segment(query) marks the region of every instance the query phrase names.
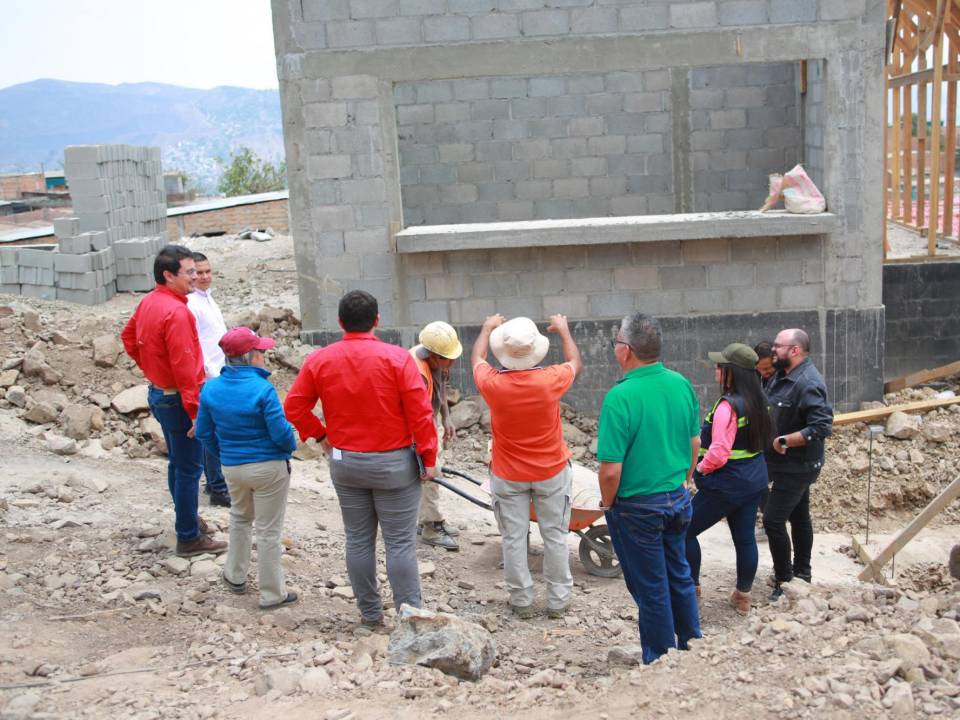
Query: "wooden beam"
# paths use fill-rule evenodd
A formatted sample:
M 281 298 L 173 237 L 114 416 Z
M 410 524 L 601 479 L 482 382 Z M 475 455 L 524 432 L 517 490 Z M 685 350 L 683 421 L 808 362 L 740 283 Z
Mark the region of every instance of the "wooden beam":
M 940 161 L 943 71 L 943 20 L 947 0 L 938 0 L 936 17 L 934 25 L 933 57 L 934 67 L 932 111 L 931 123 L 933 136 L 931 146 L 930 187 L 930 197 L 929 201 L 930 217 L 927 236 L 928 254 L 935 256 L 940 203 L 940 181 L 941 165 Z
M 936 497 L 903 529 L 894 538 L 864 569 L 857 577 L 862 581 L 867 581 L 882 575 L 882 568 L 893 556 L 899 552 L 937 515 L 941 512 L 960 495 L 960 477 L 957 477 Z
M 913 152 L 912 147 L 912 110 L 913 88 L 909 87 L 904 89 L 902 101 L 902 114 L 903 126 L 902 131 L 903 175 L 902 198 L 902 220 L 907 223 L 912 223 L 914 219 L 914 209 L 912 199 L 913 176 L 912 161 Z
M 901 216 L 901 137 L 902 133 L 901 126 L 901 95 L 903 91 L 899 88 L 893 88 L 892 105 L 893 110 L 892 125 L 890 129 L 891 141 L 891 158 L 892 168 L 890 217 L 896 218 Z
M 851 541 L 852 547 L 863 564 L 867 567 L 871 567 L 874 561 L 864 546 L 858 541 L 856 537 L 851 537 Z M 886 587 L 890 584 L 882 574 L 882 572 L 874 575 L 873 581 Z
M 884 419 L 895 412 L 921 412 L 960 403 L 960 398 L 939 399 L 920 401 L 885 407 L 839 414 L 834 416 L 833 425 L 838 426 Z
M 889 79 L 889 84 L 891 88 L 900 87 L 923 83 L 931 83 L 934 77 L 935 68 L 930 68 L 925 70 L 913 72 L 903 75 L 892 75 Z M 942 69 L 942 79 L 946 81 L 960 79 L 960 74 L 946 65 Z
M 927 179 L 926 164 L 927 142 L 927 84 L 919 84 L 918 89 L 917 128 L 917 160 L 916 169 L 917 173 L 916 208 L 915 224 L 919 226 L 926 226 L 928 222 L 926 212 L 927 208 L 926 199 Z M 927 69 L 927 60 L 926 53 L 920 53 L 918 57 L 919 70 Z M 921 32 L 926 28 L 921 27 Z
M 941 230 L 942 235 L 946 237 L 953 235 L 955 175 L 956 169 L 957 109 L 957 94 L 958 88 L 956 80 L 950 80 L 947 87 L 947 110 L 945 128 L 946 135 L 944 179 L 943 205 L 944 209 Z M 956 35 L 952 32 L 947 35 L 948 66 L 952 71 L 960 68 L 957 59 L 958 48 Z
M 937 255 L 935 256 L 924 255 L 920 256 L 912 256 L 893 258 L 888 258 L 884 264 L 913 264 L 927 262 L 955 262 L 960 261 L 960 256 L 946 255 Z M 911 229 L 916 229 L 911 226 L 905 226 Z
M 935 380 L 944 378 L 954 374 L 960 373 L 960 360 L 950 364 L 930 369 L 925 369 L 896 378 L 890 380 L 885 383 L 883 389 L 884 393 L 896 392 L 903 389 Z

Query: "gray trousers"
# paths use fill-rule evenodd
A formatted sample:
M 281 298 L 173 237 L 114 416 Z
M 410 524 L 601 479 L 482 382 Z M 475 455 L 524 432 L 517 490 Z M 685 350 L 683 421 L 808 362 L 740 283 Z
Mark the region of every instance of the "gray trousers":
M 359 453 L 335 450 L 330 459 L 330 475 L 340 503 L 346 538 L 345 551 L 348 574 L 363 620 L 375 620 L 383 614 L 383 602 L 378 588 L 376 565 L 376 541 L 378 525 L 385 545 L 386 567 L 396 609 L 405 603 L 418 608 L 422 603 L 416 552 L 416 531 L 421 485 L 416 457 L 410 448 L 381 453 Z
M 231 496 L 229 543 L 224 569 L 225 578 L 235 584 L 245 583 L 251 557 L 252 527 L 255 523 L 258 552 L 258 579 L 261 605 L 273 605 L 284 601 L 287 593 L 281 562 L 281 538 L 290 480 L 286 460 L 276 460 L 232 466 L 224 466 L 223 471 Z
M 534 599 L 533 580 L 529 571 L 527 556 L 528 531 L 531 518 L 530 510 L 533 505 L 544 546 L 543 572 L 547 587 L 547 607 L 555 609 L 564 608 L 569 602 L 573 584 L 569 563 L 567 540 L 571 510 L 572 469 L 568 463 L 560 473 L 546 480 L 530 482 L 506 480 L 490 473 L 494 510 L 501 534 L 505 579 L 512 606 L 524 607 L 531 605 Z
M 418 521 L 422 524 L 444 521 L 443 513 L 440 507 L 440 486 L 433 482 L 422 483 L 422 490 Z M 438 441 L 437 460 L 436 465 L 439 471 L 443 464 L 444 440 L 444 431 L 441 419 L 440 412 L 434 414 L 434 423 L 437 433 Z

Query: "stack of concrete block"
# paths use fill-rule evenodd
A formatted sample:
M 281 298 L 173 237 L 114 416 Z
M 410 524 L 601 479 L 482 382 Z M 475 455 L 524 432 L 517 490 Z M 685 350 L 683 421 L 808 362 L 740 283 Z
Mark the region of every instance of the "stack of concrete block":
M 122 240 L 115 243 L 113 247 L 116 258 L 116 282 L 117 290 L 123 292 L 151 291 L 156 285 L 153 275 L 153 265 L 155 256 L 166 243 L 165 234 L 151 237 Z
M 166 202 L 160 158 L 160 147 L 117 145 L 85 145 L 65 147 L 65 175 L 71 194 L 80 232 L 103 231 L 107 233 L 110 243 L 123 239 L 157 235 L 166 230 Z
M 55 254 L 53 246 L 41 246 L 39 247 L 20 247 L 17 253 L 18 275 L 21 295 L 38 299 L 51 300 L 56 298 L 54 263 Z
M 20 295 L 19 267 L 18 260 L 19 247 L 6 247 L 0 249 L 0 293 L 6 293 Z
M 56 273 L 57 299 L 89 305 L 101 304 L 112 298 L 116 293 L 116 263 L 113 248 L 109 246 L 100 247 L 105 241 L 105 232 L 99 231 L 77 235 L 60 244 L 60 252 L 56 253 L 54 259 L 54 266 Z

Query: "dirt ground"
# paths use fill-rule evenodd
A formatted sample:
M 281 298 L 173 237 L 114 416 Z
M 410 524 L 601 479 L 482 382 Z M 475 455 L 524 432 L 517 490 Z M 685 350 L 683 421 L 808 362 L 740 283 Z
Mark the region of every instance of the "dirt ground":
M 21 303 L 0 327 L 0 360 L 41 351 L 51 372 L 16 380 L 28 397 L 25 406 L 0 403 L 0 718 L 266 718 L 416 718 L 455 714 L 463 718 L 537 716 L 740 718 L 754 716 L 838 718 L 960 716 L 960 586 L 947 576 L 944 563 L 957 534 L 952 513 L 923 533 L 897 560 L 896 577 L 889 588 L 856 582 L 860 568 L 849 555 L 850 532 L 862 533 L 865 436 L 857 429 L 839 432 L 830 449 L 833 460 L 814 496 L 819 531 L 814 554 L 814 584 L 793 583 L 786 599 L 766 601 L 770 556 L 762 542 L 754 608 L 747 617 L 738 616 L 726 601 L 734 579 L 733 547 L 722 524 L 703 537 L 703 640 L 648 667 L 629 664 L 630 650 L 637 642 L 637 610 L 620 578 L 606 579 L 586 574 L 571 535 L 571 562 L 575 583 L 571 612 L 565 619 L 521 621 L 508 614 L 500 569 L 500 542 L 491 514 L 445 493 L 444 506 L 451 521 L 462 528 L 460 553 L 419 546 L 425 605 L 477 622 L 493 634 L 499 660 L 479 683 L 460 681 L 428 668 L 389 665 L 383 657 L 389 635 L 362 629 L 345 576 L 342 523 L 325 462 L 305 448 L 295 462 L 284 535 L 287 581 L 303 598 L 298 605 L 270 614 L 257 610 L 255 591 L 239 597 L 224 590 L 217 577 L 222 556 L 177 563 L 163 459 L 145 413 L 121 414 L 101 401 L 143 381 L 123 356 L 106 368 L 93 366 L 93 338 L 117 332 L 140 298 L 124 295 L 97 309 L 29 301 L 39 320 L 25 318 L 23 300 L 0 296 L 0 305 Z M 189 240 L 190 247 L 208 253 L 218 274 L 214 290 L 229 322 L 255 317 L 281 339 L 276 385 L 285 391 L 305 350 L 296 339 L 298 304 L 290 238 L 255 244 L 226 237 Z M 960 414 L 947 408 L 929 418 L 930 424 L 947 427 L 945 441 L 882 439 L 874 449 L 873 490 L 880 506 L 874 512 L 871 539 L 875 548 L 955 476 Z M 50 437 L 67 432 L 66 408 L 73 405 L 102 409 L 71 455 L 54 454 Z M 486 436 L 481 424 L 461 431 L 452 452 L 465 470 L 480 475 Z M 64 395 L 59 418 L 31 423 L 24 412 L 62 402 L 51 393 Z M 201 501 L 201 515 L 226 531 L 229 512 Z M 533 530 L 531 561 L 542 606 L 540 539 Z M 570 415 L 570 422 L 586 434 L 596 420 Z M 594 460 L 585 443 L 580 459 L 589 466 Z M 263 305 L 292 311 L 260 314 Z

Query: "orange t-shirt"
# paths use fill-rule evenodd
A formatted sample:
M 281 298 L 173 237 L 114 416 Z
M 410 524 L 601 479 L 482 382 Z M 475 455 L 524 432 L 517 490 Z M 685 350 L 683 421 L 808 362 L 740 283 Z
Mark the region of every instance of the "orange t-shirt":
M 539 481 L 549 479 L 561 471 L 572 455 L 563 438 L 559 400 L 572 385 L 575 377 L 573 366 L 568 363 L 521 371 L 497 371 L 484 361 L 474 367 L 475 384 L 490 408 L 493 443 L 491 468 L 494 474 L 503 479 L 515 481 Z

